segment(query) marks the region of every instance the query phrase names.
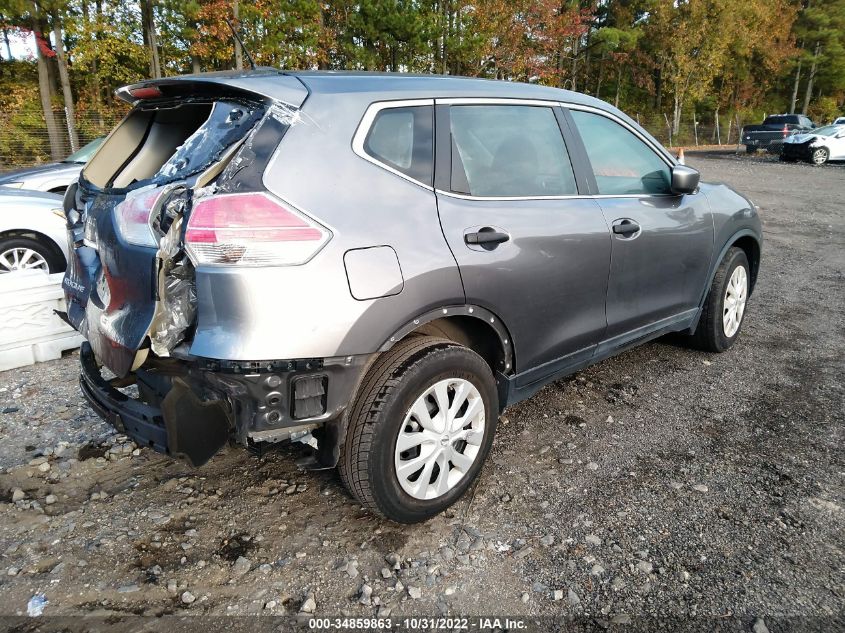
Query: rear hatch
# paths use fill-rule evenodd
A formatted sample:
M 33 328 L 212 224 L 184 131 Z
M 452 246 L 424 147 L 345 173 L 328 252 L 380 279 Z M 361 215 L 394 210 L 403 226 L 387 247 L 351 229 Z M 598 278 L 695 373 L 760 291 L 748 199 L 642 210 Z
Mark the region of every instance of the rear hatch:
M 68 265 L 63 284 L 68 307 L 67 320 L 86 337 L 99 361 L 121 378 L 142 363 L 150 351 L 163 357 L 190 334 L 194 320 L 195 298 L 193 265 L 182 247 L 188 218 L 195 201 L 216 193 L 261 191 L 263 171 L 308 93 L 296 79 L 268 70 L 249 75 L 211 75 L 150 82 L 124 88 L 117 94 L 135 106 L 97 152 L 64 198 L 71 245 Z

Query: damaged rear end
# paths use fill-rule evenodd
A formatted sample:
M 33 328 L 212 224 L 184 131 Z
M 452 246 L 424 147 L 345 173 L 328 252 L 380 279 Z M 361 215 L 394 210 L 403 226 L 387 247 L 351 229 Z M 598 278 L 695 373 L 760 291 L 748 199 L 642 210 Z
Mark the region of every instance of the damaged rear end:
M 248 75 L 193 77 L 148 82 L 123 89 L 117 94 L 135 106 L 105 142 L 64 198 L 71 245 L 64 285 L 68 322 L 88 339 L 81 349 L 81 388 L 96 411 L 139 443 L 201 466 L 232 436 L 244 444 L 307 437 L 335 410 L 325 388 L 330 375 L 340 370 L 322 359 L 269 360 L 205 358 L 191 355 L 190 346 L 197 320 L 197 268 L 230 267 L 236 275 L 251 267 L 300 265 L 315 255 L 331 237 L 329 230 L 265 189 L 261 177 L 288 129 L 300 121 L 300 109 L 308 93 L 297 79 L 270 70 Z

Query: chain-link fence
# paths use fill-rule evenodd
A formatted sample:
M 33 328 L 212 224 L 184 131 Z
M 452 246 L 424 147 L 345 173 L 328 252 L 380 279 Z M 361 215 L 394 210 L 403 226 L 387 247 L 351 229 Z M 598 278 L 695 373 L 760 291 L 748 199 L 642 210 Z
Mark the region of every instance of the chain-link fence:
M 0 117 L 0 171 L 20 167 L 50 162 L 54 160 L 49 136 L 43 113 L 40 111 L 34 112 L 3 113 Z M 58 129 L 57 148 L 60 159 L 64 159 L 90 142 L 108 134 L 123 116 L 122 112 L 108 111 L 104 112 L 86 111 L 77 113 L 75 120 L 78 139 L 78 143 L 72 143 L 67 119 L 64 109 L 56 109 L 53 114 Z
M 673 129 L 671 114 L 653 114 L 645 115 L 635 112 L 630 115 L 643 127 L 662 143 L 668 147 L 681 147 L 690 148 L 698 146 L 722 146 L 726 149 L 735 149 L 740 141 L 739 137 L 742 126 L 749 123 L 736 115 L 719 117 L 718 121 L 712 114 L 707 118 L 695 116 L 691 117 L 685 116 L 681 121 L 677 131 Z

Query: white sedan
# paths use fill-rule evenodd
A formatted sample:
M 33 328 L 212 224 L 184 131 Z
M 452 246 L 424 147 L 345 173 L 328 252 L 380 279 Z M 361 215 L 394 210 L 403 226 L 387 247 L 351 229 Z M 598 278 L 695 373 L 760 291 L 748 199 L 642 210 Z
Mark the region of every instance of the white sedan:
M 62 207 L 62 196 L 44 192 L 11 189 L 0 187 L 0 275 L 20 270 L 40 270 L 50 273 L 62 272 L 66 269 L 67 253 L 66 221 Z
M 784 139 L 782 151 L 779 158 L 783 161 L 790 162 L 798 160 L 808 161 L 820 165 L 830 161 L 845 160 L 845 125 L 830 125 L 814 129 L 810 132 L 792 135 Z
M 98 138 L 88 144 L 62 161 L 18 169 L 0 173 L 0 187 L 42 191 L 62 194 L 70 184 L 76 182 L 82 169 L 91 158 L 102 143 L 105 138 Z

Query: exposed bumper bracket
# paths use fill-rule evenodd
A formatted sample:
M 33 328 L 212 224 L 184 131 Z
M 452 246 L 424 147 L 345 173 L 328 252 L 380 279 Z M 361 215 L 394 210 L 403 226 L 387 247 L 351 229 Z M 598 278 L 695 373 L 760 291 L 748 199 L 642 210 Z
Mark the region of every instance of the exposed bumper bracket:
M 89 342 L 84 342 L 80 350 L 80 361 L 81 367 L 80 382 L 81 390 L 95 412 L 120 431 L 132 438 L 136 443 L 162 453 L 184 457 L 194 468 L 203 465 L 226 443 L 229 433 L 229 425 L 227 413 L 222 402 L 205 402 L 199 399 L 183 379 L 175 378 L 172 387 L 163 401 L 161 409 L 130 397 L 111 386 L 102 376 Z

